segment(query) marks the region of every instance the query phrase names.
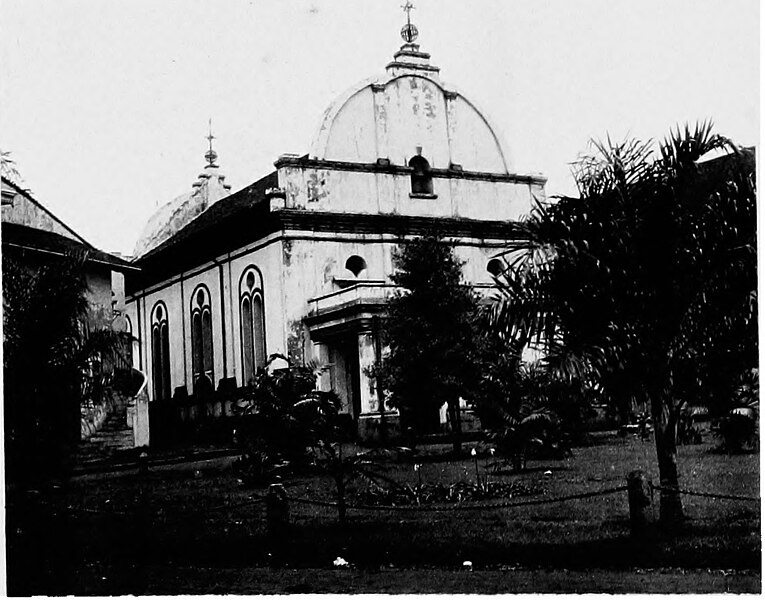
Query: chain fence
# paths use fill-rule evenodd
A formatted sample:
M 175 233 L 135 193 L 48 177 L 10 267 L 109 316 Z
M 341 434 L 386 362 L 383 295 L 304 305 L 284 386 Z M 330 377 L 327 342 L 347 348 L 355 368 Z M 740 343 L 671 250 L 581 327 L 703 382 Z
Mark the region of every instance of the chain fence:
M 656 491 L 664 491 L 693 496 L 736 501 L 749 501 L 760 502 L 762 498 L 753 496 L 737 495 L 722 494 L 705 492 L 701 492 L 678 488 L 673 488 L 652 484 L 652 489 Z
M 604 489 L 548 498 L 536 498 L 525 500 L 510 500 L 502 502 L 474 503 L 377 505 L 345 503 L 345 509 L 352 511 L 381 512 L 452 512 L 489 511 L 567 502 L 611 495 L 627 491 L 627 484 Z M 232 511 L 265 503 L 269 496 L 251 493 L 246 501 L 219 505 L 174 513 L 170 518 L 164 519 L 164 523 L 171 524 L 218 512 Z M 118 517 L 127 517 L 158 518 L 162 515 L 148 509 L 129 511 L 114 509 L 100 509 L 68 505 L 62 506 L 45 501 L 38 502 L 55 511 L 68 512 L 74 514 L 91 514 Z M 753 496 L 724 494 L 668 487 L 650 484 L 653 491 L 667 491 L 692 496 L 733 501 L 760 502 L 761 498 Z M 294 496 L 284 496 L 285 500 L 290 503 L 337 509 L 341 506 L 337 501 L 330 501 Z M 7 508 L 15 508 L 12 504 Z

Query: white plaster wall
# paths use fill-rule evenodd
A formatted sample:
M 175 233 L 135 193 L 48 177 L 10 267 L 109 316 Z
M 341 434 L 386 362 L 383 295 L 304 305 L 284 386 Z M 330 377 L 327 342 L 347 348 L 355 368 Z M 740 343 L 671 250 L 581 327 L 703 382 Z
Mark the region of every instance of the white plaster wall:
M 112 310 L 112 298 L 111 271 L 107 268 L 89 268 L 86 274 L 86 281 L 88 289 L 87 296 L 90 306 L 90 316 L 92 324 L 101 327 L 109 326 L 113 315 Z
M 328 109 L 312 147 L 311 156 L 321 159 L 373 164 L 378 158 L 388 158 L 394 165 L 406 165 L 418 146 L 422 147 L 422 153 L 434 168 L 448 168 L 451 163 L 461 164 L 466 170 L 507 174 L 508 168 L 499 138 L 482 114 L 458 92 L 445 90 L 444 86 L 428 76 L 410 73 L 400 76 L 387 76 L 380 81 L 381 91 L 375 92 L 370 81 L 359 84 L 356 91 L 342 97 Z
M 506 172 L 505 165 L 508 157 L 501 155 L 495 137 L 496 133 L 491 130 L 481 114 L 467 101 L 461 96 L 457 96 L 449 102 L 449 114 L 451 162 L 461 165 L 464 169 L 485 172 L 499 173 Z
M 386 85 L 384 94 L 386 103 L 387 117 L 383 125 L 387 129 L 388 157 L 394 165 L 407 165 L 410 158 L 415 155 L 417 146 L 422 147 L 422 155 L 426 157 L 432 168 L 448 168 L 450 160 L 449 138 L 447 130 L 446 105 L 443 90 L 438 85 L 426 78 L 417 76 L 408 76 L 395 79 Z M 474 132 L 477 136 L 483 132 Z
M 242 341 L 241 330 L 241 314 L 239 306 L 239 289 L 240 279 L 250 266 L 255 266 L 260 270 L 263 280 L 263 301 L 265 320 L 266 356 L 277 353 L 286 355 L 286 340 L 285 323 L 282 317 L 284 309 L 281 278 L 282 248 L 281 242 L 276 242 L 237 257 L 230 261 L 232 300 L 229 304 L 232 329 L 232 355 L 229 361 L 235 368 L 231 376 L 236 376 L 238 385 L 243 385 Z
M 374 114 L 374 102 L 371 88 L 365 87 L 350 98 L 332 123 L 331 135 L 328 139 L 326 153 L 326 158 L 334 160 L 365 162 L 374 162 L 379 155 L 377 149 Z
M 335 170 L 322 168 L 309 168 L 291 166 L 278 169 L 279 185 L 287 192 L 286 207 L 310 210 L 367 214 L 398 214 L 416 216 L 457 217 L 480 220 L 519 220 L 532 209 L 533 197 L 544 199 L 544 187 L 540 184 L 533 183 L 433 177 L 434 193 L 438 198 L 410 198 L 411 180 L 408 175 Z
M 240 253 L 231 259 L 220 257 L 223 263 L 227 370 L 223 372 L 223 344 L 220 295 L 220 278 L 218 266 L 212 265 L 202 271 L 147 295 L 138 302 L 131 300 L 125 309 L 132 322 L 134 335 L 140 335 L 142 355 L 142 369 L 149 379 L 149 393 L 153 394 L 151 336 L 151 312 L 157 301 L 163 301 L 168 310 L 171 374 L 172 389 L 185 384 L 189 393 L 193 392 L 190 318 L 193 293 L 199 284 L 205 284 L 210 292 L 214 346 L 215 386 L 223 376 L 236 377 L 237 385 L 242 385 L 242 368 L 239 299 L 239 283 L 243 274 L 252 264 L 262 272 L 266 328 L 266 350 L 268 355 L 275 353 L 289 355 L 289 339 L 303 336 L 307 358 L 315 354 L 303 321 L 308 312 L 308 300 L 338 290 L 333 278 L 353 279 L 353 274 L 345 269 L 345 263 L 352 254 L 363 257 L 368 267 L 357 278 L 389 281 L 393 270 L 392 253 L 398 245 L 397 240 L 378 235 L 359 235 L 338 239 L 277 239 L 264 246 Z M 490 284 L 494 281 L 486 269 L 487 263 L 501 251 L 495 246 L 463 245 L 456 245 L 456 255 L 464 262 L 463 272 L 466 283 Z M 364 405 L 373 406 L 377 401 L 372 390 L 364 390 Z M 368 362 L 373 359 L 370 348 L 360 348 L 362 359 Z M 138 313 L 139 306 L 142 312 L 139 331 Z M 139 365 L 137 351 L 133 363 Z
M 185 278 L 183 283 L 184 293 L 184 334 L 186 346 L 185 358 L 186 368 L 186 386 L 190 395 L 193 391 L 193 363 L 191 333 L 191 309 L 196 290 L 199 285 L 205 285 L 210 293 L 210 299 L 213 341 L 213 361 L 214 377 L 213 386 L 217 389 L 219 381 L 228 375 L 224 374 L 223 353 L 223 332 L 221 320 L 221 302 L 219 272 L 217 265 L 212 265 L 207 269 L 200 273 Z M 180 288 L 178 292 L 180 301 Z
M 331 239 L 294 239 L 289 242 L 289 259 L 284 266 L 284 302 L 285 316 L 288 321 L 299 321 L 307 315 L 309 299 L 330 293 L 339 289 L 333 282 L 333 277 L 353 279 L 353 274 L 344 268 L 346 260 L 353 255 L 362 256 L 367 264 L 367 269 L 360 274 L 358 280 L 383 280 L 389 283 L 393 268 L 393 253 L 399 246 L 398 241 L 373 235 L 359 235 L 354 239 L 335 240 Z M 477 245 L 456 245 L 455 250 L 456 257 L 464 262 L 463 276 L 466 283 L 481 284 L 492 284 L 493 280 L 486 268 L 489 261 L 499 255 L 502 250 L 495 244 Z
M 130 320 L 131 332 L 134 338 L 139 338 L 138 310 L 136 301 L 132 301 L 125 304 L 125 316 Z M 132 363 L 134 368 L 146 372 L 139 364 L 139 346 L 140 340 L 132 342 Z
M 22 225 L 55 233 L 74 240 L 81 241 L 81 239 L 55 218 L 45 209 L 30 200 L 21 194 L 14 194 L 12 204 L 2 204 L 2 221 Z M 13 193 L 13 189 L 9 188 L 10 193 Z
M 502 248 L 492 247 L 479 247 L 473 246 L 457 245 L 455 248 L 455 254 L 458 259 L 464 262 L 462 270 L 465 283 L 488 285 L 495 284 L 492 275 L 488 272 L 487 267 L 490 260 L 499 256 L 502 252 Z
M 390 274 L 390 252 L 385 250 L 389 243 L 381 242 L 379 236 L 368 236 L 358 235 L 355 241 L 323 239 L 312 240 L 298 239 L 286 240 L 285 245 L 290 249 L 285 252 L 284 275 L 284 291 L 286 318 L 292 321 L 302 319 L 308 312 L 308 300 L 339 289 L 333 282 L 333 277 L 351 279 L 355 276 L 345 268 L 345 263 L 350 256 L 357 255 L 363 257 L 368 267 L 360 274 L 359 279 L 384 279 Z
M 141 314 L 141 343 L 143 362 L 142 370 L 148 379 L 148 390 L 150 399 L 154 401 L 153 363 L 154 359 L 151 344 L 151 318 L 155 305 L 160 301 L 164 302 L 168 315 L 168 337 L 170 353 L 170 371 L 171 395 L 178 386 L 184 385 L 185 381 L 183 346 L 183 342 L 186 326 L 182 317 L 182 311 L 180 283 L 176 282 L 165 288 L 147 295 L 140 300 Z M 137 320 L 132 323 L 137 327 Z

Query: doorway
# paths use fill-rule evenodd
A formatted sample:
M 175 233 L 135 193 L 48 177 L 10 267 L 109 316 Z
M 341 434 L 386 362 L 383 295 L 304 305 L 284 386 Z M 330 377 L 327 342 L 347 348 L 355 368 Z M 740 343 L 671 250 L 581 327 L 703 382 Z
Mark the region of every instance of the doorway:
M 341 412 L 348 414 L 356 421 L 361 413 L 361 400 L 358 339 L 357 335 L 346 335 L 328 342 L 330 353 L 330 378 L 332 389 L 339 397 L 341 401 Z

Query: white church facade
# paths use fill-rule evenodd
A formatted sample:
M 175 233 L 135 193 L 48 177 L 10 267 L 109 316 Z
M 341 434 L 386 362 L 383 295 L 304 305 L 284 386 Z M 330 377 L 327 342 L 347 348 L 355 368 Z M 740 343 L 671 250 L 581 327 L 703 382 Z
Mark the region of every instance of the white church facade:
M 383 73 L 349 89 L 326 110 L 307 155 L 284 154 L 275 161 L 275 171 L 233 194 L 227 187 L 211 145 L 205 170 L 189 193 L 160 208 L 137 244 L 135 262 L 142 274 L 127 280 L 127 319 L 135 337 L 134 364 L 147 375 L 151 403 L 180 402 L 183 398 L 246 385 L 271 354 L 283 354 L 294 365 L 313 360 L 324 367 L 320 387 L 335 390 L 362 434 L 370 432 L 386 407 L 379 406 L 382 396 L 367 372 L 379 357 L 378 320 L 392 291 L 393 251 L 398 245 L 435 229 L 454 244 L 456 254 L 464 263 L 464 280 L 477 288 L 492 288 L 494 261 L 516 234 L 515 223 L 531 210 L 534 200 L 544 198 L 544 177 L 514 173 L 505 147 L 489 120 L 465 95 L 441 80 L 439 71 L 415 42 L 410 28 L 405 34 L 405 42 Z M 216 416 L 225 416 L 228 409 L 221 405 Z

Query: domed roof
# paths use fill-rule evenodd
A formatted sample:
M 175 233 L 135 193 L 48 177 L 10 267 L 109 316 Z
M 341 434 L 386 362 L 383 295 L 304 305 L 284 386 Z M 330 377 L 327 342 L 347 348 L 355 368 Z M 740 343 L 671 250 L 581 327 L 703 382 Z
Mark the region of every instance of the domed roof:
M 204 157 L 209 161 L 193 186 L 191 191 L 180 195 L 159 207 L 147 222 L 135 246 L 134 257 L 140 257 L 161 244 L 172 236 L 217 201 L 230 195 L 231 186 L 225 183 L 225 176 L 219 173 L 219 167 L 215 162 L 217 155 L 211 147 Z
M 417 44 L 407 42 L 398 51 L 384 73 L 370 78 L 352 87 L 334 101 L 325 112 L 311 147 L 309 158 L 360 163 L 374 163 L 380 158 L 387 158 L 392 164 L 406 165 L 419 148 L 432 167 L 446 169 L 458 164 L 465 170 L 505 174 L 509 173 L 510 164 L 499 135 L 486 116 L 458 90 L 440 80 L 439 68 L 429 64 L 430 55 L 420 51 Z

